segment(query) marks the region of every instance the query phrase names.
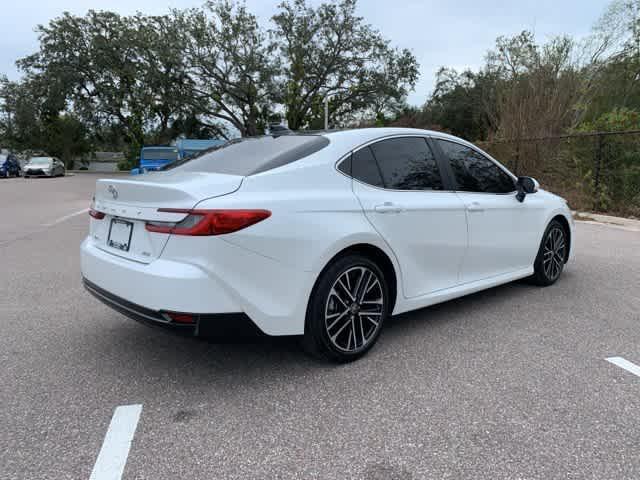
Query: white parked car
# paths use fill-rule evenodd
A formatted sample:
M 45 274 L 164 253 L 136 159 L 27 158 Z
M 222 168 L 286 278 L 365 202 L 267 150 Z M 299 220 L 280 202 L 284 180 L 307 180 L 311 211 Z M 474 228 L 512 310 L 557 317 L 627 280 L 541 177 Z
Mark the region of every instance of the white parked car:
M 60 160 L 54 157 L 32 157 L 23 168 L 23 174 L 25 178 L 36 176 L 45 176 L 50 177 L 65 176 L 66 170 L 64 163 Z
M 551 285 L 558 279 L 572 251 L 573 220 L 565 200 L 539 188 L 536 181 L 528 177 L 517 178 L 482 150 L 461 139 L 432 131 L 384 128 L 242 139 L 173 166 L 170 170 L 134 178 L 98 180 L 90 220 L 90 233 L 81 246 L 81 266 L 86 288 L 106 304 L 135 319 L 196 335 L 249 328 L 270 335 L 302 335 L 306 349 L 337 362 L 359 358 L 375 343 L 388 317 L 526 277 L 539 285 Z

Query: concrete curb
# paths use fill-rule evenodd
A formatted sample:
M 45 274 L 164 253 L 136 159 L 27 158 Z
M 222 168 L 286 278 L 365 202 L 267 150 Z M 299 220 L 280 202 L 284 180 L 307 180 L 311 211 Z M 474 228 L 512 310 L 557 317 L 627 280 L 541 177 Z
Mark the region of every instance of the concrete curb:
M 592 213 L 588 212 L 582 212 L 572 211 L 575 220 L 578 222 L 597 225 L 606 226 L 623 230 L 636 232 L 640 232 L 640 220 Z

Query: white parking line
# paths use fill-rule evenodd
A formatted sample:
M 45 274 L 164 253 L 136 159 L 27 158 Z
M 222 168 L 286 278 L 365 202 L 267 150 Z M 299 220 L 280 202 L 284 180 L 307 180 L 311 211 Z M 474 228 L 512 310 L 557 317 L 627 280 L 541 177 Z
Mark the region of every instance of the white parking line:
M 624 369 L 637 376 L 640 377 L 640 366 L 637 365 L 621 357 L 610 357 L 605 360 L 619 367 Z
M 116 408 L 108 429 L 101 449 L 90 477 L 90 480 L 117 480 L 121 479 L 142 408 L 141 404 L 121 406 Z
M 64 216 L 57 219 L 52 222 L 43 225 L 49 227 L 50 227 L 65 221 L 71 218 L 85 213 L 89 211 L 89 207 L 81 210 Z

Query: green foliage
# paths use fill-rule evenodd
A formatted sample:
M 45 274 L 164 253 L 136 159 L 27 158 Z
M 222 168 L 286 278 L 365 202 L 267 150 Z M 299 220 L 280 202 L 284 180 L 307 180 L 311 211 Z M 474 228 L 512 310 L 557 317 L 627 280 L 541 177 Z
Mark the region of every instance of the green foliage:
M 486 72 L 475 73 L 469 70 L 459 73 L 453 69 L 442 68 L 438 71 L 435 89 L 425 108 L 425 119 L 428 123 L 441 126 L 441 128 L 455 135 L 472 140 L 485 139 L 491 130 L 496 128 L 492 123 L 496 113 L 488 111 L 489 106 L 495 105 L 496 85 L 496 76 Z
M 418 74 L 416 58 L 407 50 L 398 50 L 355 14 L 356 0 L 324 3 L 312 9 L 304 0 L 284 1 L 272 20 L 273 30 L 267 32 L 244 4 L 229 0 L 208 0 L 202 8 L 175 10 L 161 16 L 123 16 L 113 12 L 89 10 L 83 17 L 66 13 L 37 28 L 40 44 L 36 52 L 16 62 L 25 75 L 21 82 L 0 81 L 0 140 L 16 149 L 43 149 L 73 156 L 91 144 L 96 148 L 117 148 L 124 152 L 129 164 L 133 163 L 142 144 L 165 144 L 182 135 L 201 137 L 261 134 L 275 113 L 285 111 L 291 129 L 323 126 L 324 98 L 329 94 L 333 125 L 368 117 L 375 118 L 378 124 L 385 124 L 388 116 L 403 106 L 408 90 L 414 86 Z M 66 136 L 71 145 L 60 146 L 61 136 Z
M 242 136 L 253 135 L 264 132 L 264 128 L 273 103 L 275 78 L 278 73 L 278 60 L 273 54 L 273 49 L 266 43 L 266 34 L 259 26 L 256 18 L 245 6 L 226 0 L 208 1 L 203 9 L 194 9 L 184 12 L 173 12 L 181 33 L 181 43 L 185 49 L 185 57 L 189 59 L 187 68 L 192 86 L 189 104 L 192 109 L 200 109 L 203 117 L 211 117 L 227 122 L 237 129 Z
M 279 6 L 279 12 L 273 18 L 274 27 L 271 31 L 272 39 L 279 49 L 283 65 L 283 74 L 280 80 L 280 103 L 284 104 L 289 128 L 296 130 L 318 123 L 321 111 L 319 107 L 327 96 L 331 96 L 332 121 L 353 119 L 357 114 L 378 116 L 402 103 L 409 89 L 414 87 L 418 74 L 418 64 L 411 51 L 394 49 L 385 38 L 355 13 L 356 0 L 344 0 L 332 3 L 324 3 L 315 8 L 308 6 L 306 0 L 285 0 Z
M 19 83 L 9 81 L 5 78 L 0 78 L 0 136 L 3 146 L 18 150 L 29 149 L 40 149 L 45 143 L 41 116 L 42 108 L 41 103 L 33 93 L 33 84 L 27 81 Z
M 86 158 L 93 150 L 87 129 L 83 123 L 78 118 L 68 115 L 64 115 L 51 120 L 46 126 L 46 143 L 47 153 L 57 157 L 65 162 L 66 168 L 70 169 L 74 169 L 74 158 Z
M 601 115 L 593 121 L 585 121 L 575 130 L 578 132 L 608 132 L 634 130 L 640 130 L 640 112 L 623 107 L 621 108 L 615 108 L 611 111 Z

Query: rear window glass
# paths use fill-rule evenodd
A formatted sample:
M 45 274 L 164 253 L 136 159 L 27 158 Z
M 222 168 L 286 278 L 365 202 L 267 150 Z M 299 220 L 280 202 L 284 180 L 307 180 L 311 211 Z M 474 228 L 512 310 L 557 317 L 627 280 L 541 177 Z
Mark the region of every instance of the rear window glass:
M 329 144 L 329 140 L 323 136 L 313 135 L 285 135 L 277 137 L 266 136 L 244 138 L 231 141 L 221 146 L 205 151 L 198 155 L 169 167 L 185 171 L 203 172 L 247 176 L 270 170 L 299 160 L 320 150 Z
M 375 143 L 371 147 L 379 166 L 386 188 L 398 190 L 441 190 L 443 186 L 438 166 L 434 156 L 424 138 L 416 137 L 408 137 L 404 138 L 396 138 L 385 140 Z
M 352 176 L 357 179 L 365 183 L 379 187 L 384 187 L 384 185 L 376 160 L 369 147 L 365 147 L 353 154 L 352 161 Z

